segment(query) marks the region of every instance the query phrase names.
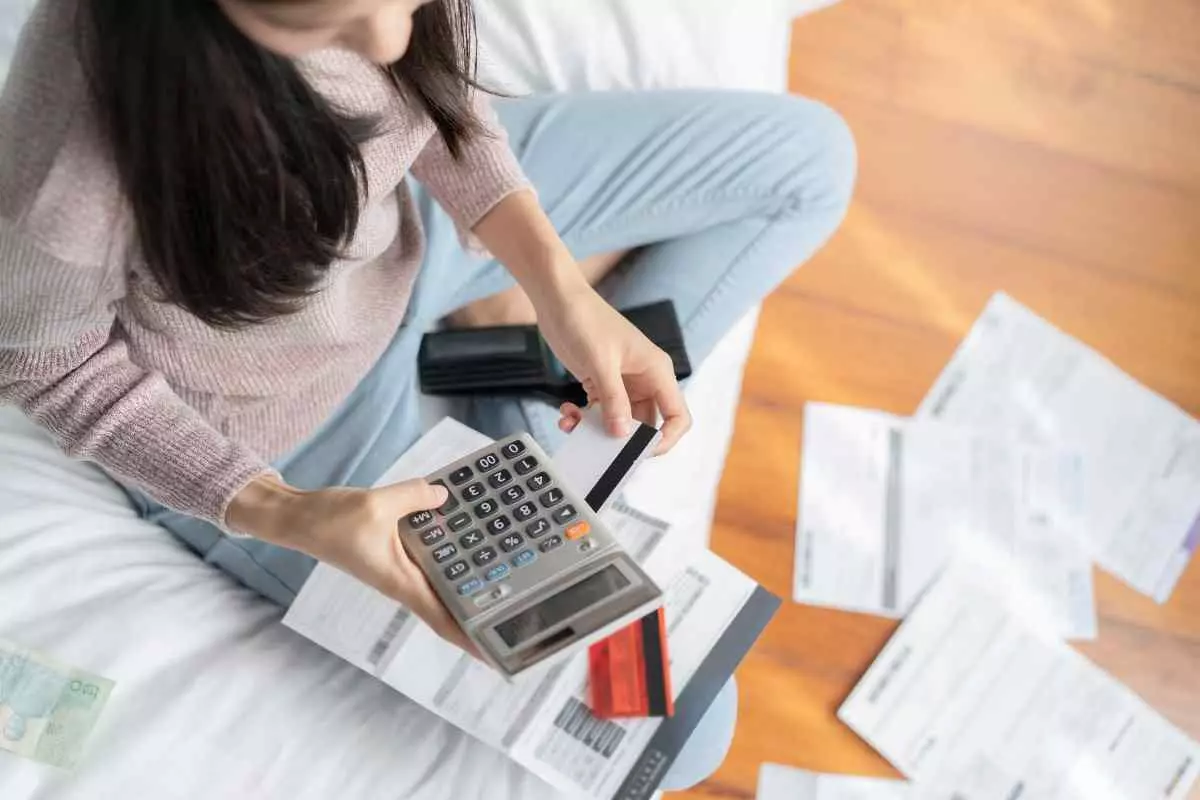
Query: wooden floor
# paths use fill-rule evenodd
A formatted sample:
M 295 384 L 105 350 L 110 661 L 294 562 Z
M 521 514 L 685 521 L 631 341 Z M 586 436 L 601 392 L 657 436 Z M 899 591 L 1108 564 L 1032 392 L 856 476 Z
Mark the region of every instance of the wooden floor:
M 784 598 L 789 598 L 803 404 L 810 400 L 853 403 L 909 414 L 915 407 L 993 291 L 1004 289 L 1191 413 L 1200 417 L 1200 1 L 1188 0 L 847 0 L 796 25 L 791 73 L 793 91 L 821 99 L 841 111 L 857 134 L 861 165 L 856 201 L 837 238 L 767 302 L 749 368 L 713 535 L 714 549 Z M 894 629 L 886 621 L 787 604 L 740 670 L 741 712 L 732 754 L 717 775 L 685 797 L 753 798 L 760 763 L 774 762 L 823 771 L 892 776 L 891 768 L 834 718 L 835 709 Z M 1198 558 L 1167 605 L 1159 606 L 1099 573 L 1100 638 L 1082 651 L 1200 739 L 1200 563 Z

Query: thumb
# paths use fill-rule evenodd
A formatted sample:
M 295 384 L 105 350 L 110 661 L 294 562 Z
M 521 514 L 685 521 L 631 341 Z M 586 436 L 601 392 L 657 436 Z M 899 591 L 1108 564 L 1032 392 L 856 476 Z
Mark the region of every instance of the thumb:
M 378 498 L 386 503 L 398 516 L 418 511 L 433 509 L 440 507 L 448 500 L 448 493 L 445 487 L 428 484 L 424 479 L 415 479 L 378 488 L 373 491 Z
M 613 368 L 599 375 L 591 387 L 585 387 L 589 395 L 589 399 L 600 404 L 606 428 L 611 435 L 620 436 L 628 434 L 632 420 L 632 411 L 630 401 L 619 368 Z

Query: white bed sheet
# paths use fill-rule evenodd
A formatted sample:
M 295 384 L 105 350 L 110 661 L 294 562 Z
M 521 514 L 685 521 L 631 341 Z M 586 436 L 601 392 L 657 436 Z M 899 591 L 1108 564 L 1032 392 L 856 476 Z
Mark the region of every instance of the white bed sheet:
M 80 767 L 70 775 L 0 753 L 1 798 L 329 798 L 542 798 L 555 793 L 500 756 L 277 624 L 281 612 L 208 567 L 162 531 L 135 518 L 120 490 L 93 467 L 65 459 L 42 433 L 8 408 L 0 408 L 0 635 L 113 679 L 118 685 Z M 574 13 L 558 0 L 502 0 L 499 13 L 525 14 L 525 25 L 550 24 L 565 40 L 550 40 L 530 28 L 507 40 L 494 32 L 495 15 L 480 20 L 485 63 L 534 83 L 530 88 L 580 88 L 579 79 L 596 88 L 665 86 L 673 82 L 779 90 L 783 84 L 787 41 L 778 34 L 796 1 L 751 5 L 759 26 L 739 24 L 740 46 L 704 41 L 704 32 L 721 33 L 710 22 L 663 30 L 689 18 L 676 13 L 648 16 L 636 7 L 688 7 L 698 14 L 748 15 L 748 8 L 713 0 L 676 0 L 660 5 L 627 0 L 605 0 L 615 19 L 638 20 L 623 31 L 622 53 L 673 48 L 668 70 L 638 73 L 621 54 L 606 61 L 593 51 L 587 68 L 553 68 L 540 77 L 521 66 L 528 42 L 545 51 L 550 62 L 573 59 L 572 37 L 586 35 L 585 18 L 565 27 L 560 19 Z M 650 466 L 627 490 L 633 501 L 676 522 L 686 534 L 705 541 L 754 320 L 751 314 L 715 353 L 689 386 L 698 428 L 679 452 Z M 732 63 L 727 71 L 705 54 L 718 47 L 729 58 L 770 48 L 776 57 L 755 73 Z M 4 46 L 16 15 L 30 0 L 0 0 L 0 80 L 9 55 Z

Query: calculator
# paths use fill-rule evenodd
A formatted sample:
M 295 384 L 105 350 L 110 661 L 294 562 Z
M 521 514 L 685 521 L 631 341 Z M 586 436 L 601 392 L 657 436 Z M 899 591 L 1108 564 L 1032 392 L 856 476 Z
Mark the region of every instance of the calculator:
M 550 459 L 531 437 L 523 433 L 482 449 L 426 477 L 429 482 L 446 487 L 450 497 L 440 509 L 412 513 L 398 525 L 402 543 L 429 580 L 437 594 L 487 662 L 509 678 L 553 658 L 564 657 L 607 636 L 662 605 L 662 593 L 580 497 L 560 480 Z

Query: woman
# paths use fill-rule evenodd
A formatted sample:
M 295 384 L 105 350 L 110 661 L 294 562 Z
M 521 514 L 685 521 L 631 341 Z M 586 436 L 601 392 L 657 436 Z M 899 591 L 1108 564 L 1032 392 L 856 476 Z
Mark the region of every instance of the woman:
M 701 360 L 727 329 L 823 243 L 843 217 L 853 181 L 853 147 L 843 123 L 825 108 L 800 99 L 721 93 L 596 94 L 488 101 L 473 85 L 473 23 L 468 0 L 44 0 L 27 28 L 0 109 L 0 401 L 15 403 L 54 434 L 67 453 L 94 461 L 127 486 L 140 511 L 257 591 L 286 606 L 318 559 L 332 563 L 415 610 L 440 634 L 462 645 L 461 634 L 396 541 L 395 520 L 442 503 L 445 491 L 417 481 L 371 490 L 372 483 L 418 437 L 414 358 L 421 334 L 443 318 L 458 326 L 537 322 L 551 348 L 584 385 L 614 434 L 637 418 L 663 420 L 665 451 L 686 431 L 690 419 L 668 358 L 613 309 L 667 298 L 675 301 L 693 360 Z M 500 399 L 477 403 L 471 423 L 493 436 L 528 429 L 546 443 L 578 422 L 579 409 Z M 729 696 L 692 737 L 721 757 L 733 720 Z M 716 766 L 709 757 L 682 758 L 671 783 L 685 785 Z

